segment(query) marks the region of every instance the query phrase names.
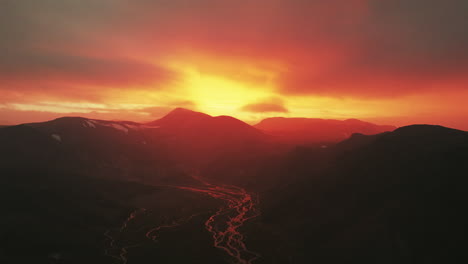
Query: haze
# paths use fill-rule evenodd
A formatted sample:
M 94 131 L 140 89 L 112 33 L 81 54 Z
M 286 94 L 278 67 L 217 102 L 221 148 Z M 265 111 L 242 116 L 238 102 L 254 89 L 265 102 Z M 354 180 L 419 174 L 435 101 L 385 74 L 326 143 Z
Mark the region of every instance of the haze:
M 361 0 L 294 1 L 288 0 L 230 1 L 194 0 L 151 1 L 143 0 L 66 1 L 2 0 L 0 6 L 0 125 L 49 120 L 64 115 L 94 118 L 145 121 L 159 118 L 175 107 L 184 107 L 214 115 L 230 115 L 251 123 L 273 116 L 327 118 L 342 119 L 355 118 L 398 126 L 416 123 L 437 124 L 467 130 L 468 66 L 467 2 L 462 0 L 395 0 L 391 1 Z

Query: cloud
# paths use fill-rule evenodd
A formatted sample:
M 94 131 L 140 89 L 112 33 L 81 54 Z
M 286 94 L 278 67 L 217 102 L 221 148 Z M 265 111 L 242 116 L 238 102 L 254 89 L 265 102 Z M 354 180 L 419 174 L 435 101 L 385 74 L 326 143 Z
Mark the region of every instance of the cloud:
M 154 25 L 163 23 L 167 28 L 156 27 L 149 32 L 144 30 L 139 31 L 138 36 L 151 42 L 169 42 L 182 49 L 216 53 L 219 59 L 236 57 L 259 62 L 272 60 L 282 62 L 286 68 L 278 72 L 278 92 L 287 95 L 320 95 L 338 97 L 384 98 L 429 92 L 442 89 L 457 90 L 466 88 L 468 72 L 468 35 L 466 31 L 468 24 L 464 10 L 468 10 L 468 2 L 463 0 L 399 0 L 391 1 L 369 0 L 293 0 L 220 2 L 207 0 L 195 1 L 188 3 L 176 0 L 163 7 L 159 1 L 148 1 L 135 4 L 129 13 L 141 13 L 146 22 Z M 157 9 L 171 14 L 150 17 L 150 13 Z
M 465 12 L 468 8 L 468 2 L 464 0 L 396 0 L 392 1 L 370 0 L 290 0 L 227 1 L 207 0 L 188 1 L 184 0 L 161 1 L 88 0 L 76 1 L 48 0 L 41 1 L 27 0 L 22 1 L 4 0 L 0 9 L 0 77 L 3 81 L 2 89 L 15 89 L 19 86 L 33 90 L 37 81 L 49 85 L 51 81 L 129 89 L 133 86 L 175 78 L 168 69 L 151 63 L 176 57 L 183 59 L 186 53 L 208 54 L 220 61 L 235 58 L 248 61 L 262 68 L 266 62 L 275 61 L 284 66 L 276 70 L 277 92 L 284 95 L 322 95 L 336 97 L 385 98 L 445 89 L 458 90 L 466 87 L 468 73 L 468 35 L 466 31 L 468 24 Z M 234 76 L 246 76 L 240 68 L 221 73 Z M 58 88 L 49 92 L 60 93 Z
M 314 68 L 309 67 L 314 57 L 307 57 L 296 64 L 281 79 L 281 93 L 298 95 L 313 94 L 333 96 L 371 97 L 375 98 L 391 97 L 437 90 L 463 90 L 468 80 L 468 50 L 464 47 L 468 46 L 468 35 L 466 31 L 468 24 L 464 12 L 468 7 L 468 2 L 456 0 L 442 1 L 432 0 L 428 1 L 418 0 L 376 1 L 367 1 L 367 10 L 358 23 L 352 23 L 347 32 L 341 32 L 340 41 L 346 46 L 334 51 L 335 53 L 325 57 L 324 62 L 312 62 L 322 66 Z
M 283 101 L 280 99 L 274 98 L 263 101 L 249 104 L 242 106 L 241 110 L 246 112 L 259 113 L 288 113 L 289 111 L 284 105 Z
M 120 58 L 105 58 L 59 54 L 50 53 L 34 54 L 10 54 L 3 55 L 0 61 L 0 83 L 7 83 L 17 85 L 23 83 L 30 88 L 43 83 L 63 83 L 87 85 L 119 87 L 133 85 L 142 85 L 167 81 L 175 78 L 175 74 L 168 69 L 147 63 L 130 59 Z

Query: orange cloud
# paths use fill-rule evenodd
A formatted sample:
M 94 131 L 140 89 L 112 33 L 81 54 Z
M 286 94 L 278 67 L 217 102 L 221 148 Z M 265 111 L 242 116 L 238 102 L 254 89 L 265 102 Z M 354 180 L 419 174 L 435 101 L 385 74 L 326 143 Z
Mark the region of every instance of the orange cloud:
M 266 100 L 262 102 L 258 102 L 245 105 L 240 109 L 243 111 L 255 113 L 288 113 L 289 111 L 284 105 L 283 101 L 280 99 L 269 99 L 271 100 Z

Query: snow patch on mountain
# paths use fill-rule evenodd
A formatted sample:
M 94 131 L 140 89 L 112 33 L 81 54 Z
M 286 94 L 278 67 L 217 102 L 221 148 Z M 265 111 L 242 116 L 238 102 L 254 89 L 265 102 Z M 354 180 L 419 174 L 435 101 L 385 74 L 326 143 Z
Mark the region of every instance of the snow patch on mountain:
M 95 123 L 93 120 L 85 120 L 83 124 L 84 127 L 96 128 Z
M 115 129 L 116 129 L 125 133 L 128 133 L 129 129 L 123 125 L 115 123 L 112 123 L 107 125 Z
M 57 134 L 52 134 L 51 137 L 56 140 L 60 142 L 62 141 L 61 136 Z
M 141 128 L 141 126 L 133 124 L 125 124 L 125 127 L 129 129 L 136 130 L 140 130 Z
M 121 131 L 128 134 L 129 130 L 126 126 L 126 125 L 121 124 L 112 122 L 100 122 L 94 121 L 94 124 L 107 127 L 110 127 L 119 131 Z

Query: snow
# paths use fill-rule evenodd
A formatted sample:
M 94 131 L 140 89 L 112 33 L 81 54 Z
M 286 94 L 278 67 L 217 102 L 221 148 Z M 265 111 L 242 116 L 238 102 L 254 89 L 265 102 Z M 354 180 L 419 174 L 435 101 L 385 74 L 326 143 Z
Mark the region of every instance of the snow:
M 132 125 L 124 125 L 116 123 L 108 122 L 100 122 L 96 120 L 85 120 L 83 124 L 84 127 L 96 128 L 97 125 L 103 126 L 110 127 L 123 132 L 126 133 L 128 133 L 129 129 L 128 130 L 127 126 L 132 126 Z M 135 126 L 133 125 L 134 128 Z
M 110 126 L 116 129 L 125 132 L 123 133 L 128 133 L 129 129 L 124 126 L 119 124 L 113 123 L 111 124 L 110 125 Z
M 83 124 L 84 127 L 96 128 L 95 123 L 94 121 L 90 120 L 85 120 Z
M 135 130 L 139 130 L 151 128 L 152 129 L 156 128 L 160 128 L 160 126 L 155 126 L 139 124 L 125 124 L 125 128 L 126 127 L 129 129 Z
M 151 128 L 151 129 L 158 128 L 160 127 L 158 126 L 152 126 L 133 123 L 121 123 L 105 121 L 93 120 L 84 120 L 83 124 L 82 122 L 83 127 L 86 127 L 95 128 L 98 126 L 103 126 L 110 127 L 128 134 L 129 130 L 133 130 L 137 131 L 139 130 Z
M 96 128 L 95 123 L 94 125 L 94 121 L 90 120 L 88 120 L 86 121 L 89 127 Z
M 62 141 L 60 135 L 56 134 L 52 134 L 51 137 L 56 140 L 60 142 Z
M 128 129 L 139 130 L 140 128 L 140 126 L 139 125 L 129 124 L 125 124 L 125 125 Z
M 104 123 L 103 122 L 99 123 L 100 125 L 113 128 L 117 130 L 121 131 L 125 133 L 128 133 L 129 129 L 125 126 L 117 123 Z

